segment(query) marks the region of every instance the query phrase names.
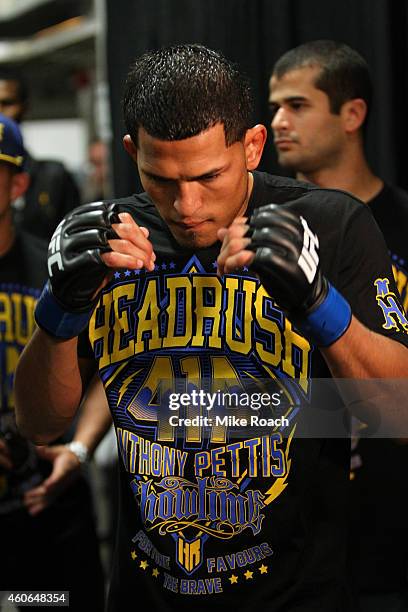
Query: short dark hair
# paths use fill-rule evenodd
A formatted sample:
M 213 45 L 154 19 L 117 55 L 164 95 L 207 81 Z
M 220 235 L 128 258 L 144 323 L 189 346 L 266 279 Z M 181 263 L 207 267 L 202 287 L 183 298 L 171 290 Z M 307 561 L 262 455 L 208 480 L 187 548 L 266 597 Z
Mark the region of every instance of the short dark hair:
M 5 66 L 0 66 L 0 81 L 11 81 L 16 82 L 17 86 L 17 93 L 19 102 L 26 104 L 28 100 L 29 95 L 28 88 L 27 84 L 21 72 L 16 68 L 11 66 L 7 66 L 3 65 Z
M 366 102 L 368 115 L 372 100 L 372 83 L 368 65 L 364 58 L 356 51 L 344 43 L 328 40 L 317 40 L 305 43 L 286 52 L 276 63 L 273 69 L 273 74 L 279 79 L 284 76 L 287 72 L 304 67 L 320 67 L 321 69 L 315 80 L 315 87 L 325 93 L 329 97 L 330 109 L 333 114 L 339 114 L 341 107 L 346 101 L 357 98 L 361 98 Z
M 183 44 L 148 52 L 137 59 L 131 67 L 126 81 L 123 103 L 125 126 L 133 141 L 137 146 L 139 126 L 143 128 L 150 136 L 167 141 L 181 140 L 197 135 L 219 123 L 224 126 L 225 138 L 227 146 L 242 139 L 252 124 L 253 106 L 253 98 L 248 79 L 229 61 L 220 53 L 197 44 Z

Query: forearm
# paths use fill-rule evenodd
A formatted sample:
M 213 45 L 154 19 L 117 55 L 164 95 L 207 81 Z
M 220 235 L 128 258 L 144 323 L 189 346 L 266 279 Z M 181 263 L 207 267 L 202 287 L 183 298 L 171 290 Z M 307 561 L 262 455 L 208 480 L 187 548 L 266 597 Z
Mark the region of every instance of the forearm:
M 20 357 L 16 371 L 15 382 L 16 421 L 19 429 L 23 436 L 28 438 L 39 444 L 46 444 L 53 440 L 66 430 L 73 418 L 80 403 L 82 392 L 82 383 L 77 356 L 77 338 L 66 341 L 57 340 L 41 330 L 37 329 Z
M 147 264 L 149 270 L 154 268 L 151 243 L 146 238 L 146 231 L 142 231 L 127 213 L 131 223 L 125 224 L 124 230 L 118 220 L 119 212 L 115 203 L 94 202 L 75 209 L 65 216 L 54 232 L 48 248 L 48 266 L 49 278 L 35 307 L 35 318 L 38 328 L 21 356 L 16 375 L 16 419 L 21 432 L 38 444 L 48 443 L 64 432 L 75 414 L 80 403 L 83 390 L 81 375 L 84 371 L 77 361 L 77 337 L 87 328 L 101 290 L 109 282 L 110 274 L 109 266 L 127 266 L 140 260 Z M 102 254 L 109 255 L 112 248 L 108 237 L 121 236 L 121 232 L 125 234 L 137 234 L 136 256 L 129 258 L 128 249 L 111 262 L 102 260 Z M 111 238 L 111 242 L 119 251 L 123 245 L 121 240 Z M 112 221 L 118 226 L 118 233 L 113 232 Z M 89 362 L 94 370 L 92 358 Z
M 408 435 L 408 411 L 406 407 L 408 364 L 408 347 L 388 337 L 376 333 L 363 326 L 354 316 L 350 326 L 344 335 L 329 348 L 320 348 L 334 378 L 344 401 L 352 414 L 369 425 L 372 432 L 379 436 L 404 437 Z
M 408 349 L 400 343 L 386 336 L 373 332 L 360 323 L 354 316 L 345 334 L 329 347 L 320 349 L 334 378 L 353 378 L 357 379 L 374 378 L 386 378 L 391 379 L 408 377 Z
M 83 399 L 81 406 L 81 413 L 77 425 L 73 440 L 80 442 L 86 446 L 91 456 L 112 423 L 112 420 L 104 388 L 99 376 L 95 375 Z

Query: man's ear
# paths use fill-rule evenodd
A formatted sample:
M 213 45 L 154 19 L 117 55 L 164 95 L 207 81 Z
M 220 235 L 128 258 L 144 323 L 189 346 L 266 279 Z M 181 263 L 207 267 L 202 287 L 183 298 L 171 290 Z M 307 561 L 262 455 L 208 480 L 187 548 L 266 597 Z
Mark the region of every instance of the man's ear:
M 367 115 L 367 104 L 362 98 L 357 98 L 348 101 L 343 104 L 340 111 L 344 130 L 347 134 L 352 134 L 358 131 L 362 126 Z
M 258 124 L 247 130 L 244 141 L 244 145 L 246 158 L 246 164 L 247 170 L 252 170 L 256 169 L 260 162 L 260 161 L 267 136 L 267 131 L 264 125 Z
M 14 174 L 12 178 L 10 197 L 13 202 L 15 200 L 24 194 L 27 190 L 29 186 L 30 182 L 30 175 L 26 172 L 19 172 Z
M 124 136 L 123 140 L 123 144 L 126 151 L 130 156 L 135 163 L 137 163 L 137 148 L 129 134 L 128 134 Z

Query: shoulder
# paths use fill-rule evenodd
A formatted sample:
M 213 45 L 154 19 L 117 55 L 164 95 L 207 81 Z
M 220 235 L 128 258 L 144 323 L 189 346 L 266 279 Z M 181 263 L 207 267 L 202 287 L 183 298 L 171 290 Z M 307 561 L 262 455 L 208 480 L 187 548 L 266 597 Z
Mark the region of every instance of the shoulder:
M 372 200 L 373 206 L 377 203 L 380 205 L 387 205 L 396 208 L 400 209 L 404 214 L 408 215 L 408 192 L 403 189 L 402 188 L 388 183 L 384 183 L 384 186 L 380 193 Z
M 406 237 L 406 229 L 408 226 L 408 193 L 399 187 L 385 183 L 382 190 L 369 203 L 369 207 L 377 223 L 383 233 L 388 247 L 393 257 L 393 261 L 399 261 L 401 266 L 406 267 L 406 263 L 400 263 L 408 261 L 408 245 Z
M 278 204 L 285 203 L 291 200 L 298 198 L 312 190 L 316 189 L 313 185 L 297 181 L 291 178 L 278 176 L 256 171 L 253 174 L 254 181 L 252 194 L 251 198 L 254 208 L 272 202 Z
M 292 208 L 299 214 L 330 220 L 362 214 L 366 211 L 367 206 L 349 193 L 335 189 L 321 188 L 308 183 L 285 177 L 281 177 L 257 172 L 254 176 L 255 207 L 269 203 L 286 204 Z
M 79 192 L 78 187 L 73 175 L 62 162 L 55 160 L 35 160 L 31 158 L 27 165 L 27 171 L 30 177 L 30 184 L 26 195 L 26 199 L 35 198 L 35 202 L 38 193 L 45 192 L 49 194 L 50 201 L 52 201 L 54 206 L 66 198 L 71 200 L 73 197 L 71 208 L 79 204 Z
M 70 175 L 70 173 L 67 169 L 63 162 L 56 160 L 46 159 L 38 160 L 30 158 L 27 169 L 30 174 L 42 173 L 41 172 L 58 175 Z

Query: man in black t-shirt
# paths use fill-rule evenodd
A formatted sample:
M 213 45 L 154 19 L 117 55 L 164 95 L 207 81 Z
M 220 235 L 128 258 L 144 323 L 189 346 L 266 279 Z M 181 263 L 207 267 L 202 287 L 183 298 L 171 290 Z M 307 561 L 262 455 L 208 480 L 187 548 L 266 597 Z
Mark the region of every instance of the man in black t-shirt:
M 89 485 L 80 472 L 80 458 L 74 449 L 90 447 L 89 426 L 96 419 L 93 415 L 79 424 L 74 439 L 76 445 L 61 443 L 37 448 L 18 433 L 15 421 L 13 379 L 19 356 L 34 330 L 34 308 L 47 276 L 46 245 L 37 238 L 21 230 L 15 230 L 12 222 L 11 201 L 24 193 L 30 177 L 22 170 L 25 152 L 19 127 L 10 119 L 0 114 L 0 532 L 2 568 L 0 582 L 0 591 L 43 591 L 55 589 L 70 591 L 70 607 L 74 610 L 82 610 L 84 605 L 102 611 L 104 584 L 96 534 Z M 89 566 L 86 577 L 78 562 L 79 558 Z
M 137 59 L 128 76 L 124 98 L 126 128 L 124 146 L 137 165 L 146 192 L 132 197 L 82 206 L 64 219 L 52 238 L 49 249 L 50 280 L 36 307 L 37 329 L 19 364 L 16 376 L 17 419 L 21 430 L 42 443 L 63 430 L 75 413 L 87 375 L 78 359 L 78 349 L 90 368 L 98 368 L 114 418 L 120 459 L 120 511 L 118 535 L 108 610 L 130 610 L 143 592 L 144 604 L 155 610 L 251 610 L 258 605 L 273 612 L 352 611 L 345 571 L 345 516 L 349 455 L 348 440 L 326 437 L 303 439 L 299 436 L 319 393 L 325 393 L 325 408 L 317 419 L 331 421 L 343 410 L 343 399 L 329 381 L 322 389 L 314 377 L 356 377 L 403 376 L 408 367 L 408 322 L 396 298 L 396 291 L 384 244 L 367 208 L 349 195 L 255 172 L 267 137 L 264 125 L 252 126 L 252 100 L 247 81 L 222 55 L 199 45 L 181 45 L 148 53 Z M 269 395 L 262 406 L 256 383 L 262 380 Z M 259 429 L 252 419 L 256 407 L 267 424 Z M 27 398 L 29 386 L 36 385 L 37 393 Z M 37 366 L 40 353 L 48 367 Z M 237 405 L 224 405 L 235 394 Z
M 343 189 L 358 197 L 367 204 L 384 235 L 392 260 L 394 275 L 404 308 L 408 307 L 408 248 L 404 232 L 408 225 L 408 196 L 403 190 L 385 183 L 372 172 L 364 153 L 364 132 L 372 98 L 372 86 L 367 63 L 358 53 L 346 45 L 332 41 L 312 41 L 304 44 L 284 54 L 275 65 L 270 82 L 269 100 L 273 116 L 272 125 L 279 163 L 285 168 L 295 172 L 298 179 L 313 183 L 321 187 Z M 360 595 L 360 603 L 363 611 L 408 610 L 408 543 L 406 467 L 408 463 L 408 447 L 404 440 L 355 438 L 354 440 L 351 467 L 351 518 L 352 522 L 350 556 L 355 584 Z M 384 483 L 379 494 L 379 482 Z
M 52 160 L 36 160 L 26 152 L 25 159 L 25 169 L 30 177 L 29 185 L 25 192 L 13 201 L 14 225 L 48 241 L 57 225 L 64 215 L 80 203 L 80 196 L 78 187 L 72 175 L 60 161 Z M 18 123 L 24 120 L 29 104 L 29 92 L 25 81 L 19 71 L 12 67 L 0 66 L 0 112 Z

